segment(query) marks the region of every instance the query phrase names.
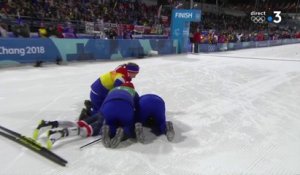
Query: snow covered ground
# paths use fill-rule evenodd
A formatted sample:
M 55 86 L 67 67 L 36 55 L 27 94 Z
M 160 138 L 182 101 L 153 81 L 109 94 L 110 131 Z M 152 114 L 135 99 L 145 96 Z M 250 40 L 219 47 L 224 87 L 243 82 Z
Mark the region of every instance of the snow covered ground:
M 166 103 L 168 120 L 173 121 L 176 135 L 172 143 L 168 142 L 165 136 L 156 137 L 148 132 L 146 137 L 147 143 L 143 145 L 132 140 L 124 142 L 116 149 L 106 149 L 100 142 L 83 150 L 78 148 L 96 138 L 82 139 L 78 137 L 58 142 L 53 151 L 69 161 L 67 168 L 57 165 L 29 150 L 0 136 L 0 175 L 42 175 L 122 174 L 181 175 L 185 174 L 210 175 L 241 175 L 264 175 L 269 174 L 300 175 L 300 44 L 291 45 L 206 54 L 194 54 L 133 60 L 141 66 L 140 74 L 133 81 L 139 94 L 154 93 L 163 97 Z M 30 136 L 40 119 L 53 120 L 75 120 L 78 116 L 83 105 L 83 100 L 89 97 L 89 85 L 101 74 L 116 67 L 121 62 L 73 63 L 65 66 L 47 65 L 42 68 L 25 67 L 0 69 L 0 115 L 1 125 Z

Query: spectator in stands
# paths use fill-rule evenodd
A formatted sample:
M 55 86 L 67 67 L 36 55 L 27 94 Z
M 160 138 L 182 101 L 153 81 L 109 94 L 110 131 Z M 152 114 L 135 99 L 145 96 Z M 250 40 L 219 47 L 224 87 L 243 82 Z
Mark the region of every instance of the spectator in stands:
M 21 36 L 27 38 L 31 37 L 30 36 L 30 30 L 29 25 L 25 23 L 21 23 L 20 28 L 21 26 Z
M 241 42 L 242 41 L 243 33 L 239 32 L 240 33 L 236 33 L 237 42 Z
M 6 24 L 2 23 L 0 23 L 0 31 L 1 37 L 8 37 L 7 26 Z
M 12 25 L 12 31 L 15 37 L 22 37 L 26 38 L 30 37 L 30 32 L 29 25 L 22 22 L 19 24 Z
M 300 39 L 300 31 L 299 31 L 295 34 L 295 38 L 296 38 Z
M 64 38 L 63 31 L 64 30 L 62 25 L 60 24 L 58 24 L 57 27 L 57 37 L 60 38 Z
M 263 32 L 258 32 L 260 33 L 257 33 L 256 37 L 256 41 L 263 41 L 264 40 L 264 36 Z
M 117 38 L 117 34 L 115 30 L 112 28 L 110 28 L 107 35 L 108 35 L 108 39 L 116 39 Z
M 47 28 L 47 36 L 50 37 L 58 37 L 58 32 L 55 26 L 51 25 Z
M 40 38 L 44 38 L 48 37 L 47 29 L 46 28 L 43 22 L 42 24 L 41 22 L 40 27 L 38 30 L 38 34 Z
M 227 41 L 226 35 L 223 31 L 220 36 L 218 38 L 218 43 L 226 43 Z
M 157 6 L 150 6 L 138 1 L 133 2 L 129 1 L 110 1 L 106 0 L 101 2 L 96 0 L 78 0 L 76 1 L 64 0 L 57 1 L 53 0 L 34 0 L 30 1 L 14 0 L 0 0 L 0 19 L 14 21 L 16 16 L 26 16 L 32 23 L 31 29 L 37 32 L 40 26 L 35 26 L 37 20 L 61 20 L 60 23 L 65 23 L 67 19 L 71 21 L 76 20 L 76 24 L 82 24 L 82 21 L 98 21 L 104 29 L 104 23 L 125 24 L 130 25 L 134 24 L 139 25 L 145 25 L 144 33 L 150 33 L 151 29 L 156 29 L 156 21 L 159 25 L 164 22 L 156 20 L 157 16 Z M 219 41 L 223 42 L 232 41 L 230 42 L 238 41 L 235 31 L 247 31 L 242 33 L 241 41 L 255 41 L 256 37 L 253 31 L 262 32 L 264 36 L 260 39 L 264 40 L 289 38 L 299 36 L 289 28 L 285 33 L 279 26 L 288 21 L 288 17 L 283 15 L 284 11 L 289 12 L 294 12 L 298 9 L 295 1 L 288 0 L 288 2 L 280 2 L 282 3 L 268 1 L 268 3 L 255 2 L 243 2 L 233 4 L 222 0 L 222 4 L 227 5 L 231 9 L 235 9 L 240 10 L 248 14 L 257 7 L 256 10 L 269 11 L 272 9 L 281 9 L 283 18 L 282 23 L 277 25 L 276 29 L 272 34 L 268 34 L 267 29 L 270 29 L 270 25 L 266 24 L 258 25 L 253 23 L 247 15 L 245 17 L 222 14 L 216 14 L 207 10 L 203 13 L 202 20 L 203 30 L 212 29 L 216 29 L 218 33 L 225 31 L 229 33 L 225 34 L 209 36 L 205 34 L 206 43 L 214 43 L 217 37 Z M 13 33 L 18 37 L 28 37 L 30 33 L 19 26 L 13 26 L 6 29 L 13 29 Z M 163 6 L 161 10 L 160 16 L 165 18 L 166 20 L 170 19 L 172 7 Z M 71 36 L 72 32 L 66 32 L 60 25 L 57 29 L 57 36 L 60 38 Z M 124 38 L 130 39 L 133 29 L 132 27 L 125 29 Z M 48 29 L 47 36 L 56 36 Z M 74 27 L 73 29 L 83 30 L 83 28 Z M 172 1 L 173 5 L 179 1 Z M 228 28 L 235 29 L 230 31 Z M 169 25 L 169 21 L 165 24 Z M 222 12 L 222 8 L 219 12 Z
M 130 29 L 125 29 L 123 33 L 123 39 L 133 39 L 132 35 L 132 31 L 128 30 Z
M 69 22 L 67 22 L 65 26 L 63 31 L 64 33 L 64 38 L 77 38 L 76 33 L 76 32 L 73 27 L 71 23 Z

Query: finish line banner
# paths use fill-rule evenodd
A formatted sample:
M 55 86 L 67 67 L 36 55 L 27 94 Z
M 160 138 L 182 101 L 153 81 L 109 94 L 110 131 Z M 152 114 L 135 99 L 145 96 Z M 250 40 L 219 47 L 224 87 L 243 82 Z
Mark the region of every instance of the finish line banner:
M 172 11 L 171 26 L 171 33 L 172 39 L 177 40 L 178 40 L 179 48 L 179 53 L 189 52 L 189 38 L 190 22 L 200 22 L 201 20 L 201 11 L 199 10 L 191 9 L 193 10 L 179 9 L 175 9 Z

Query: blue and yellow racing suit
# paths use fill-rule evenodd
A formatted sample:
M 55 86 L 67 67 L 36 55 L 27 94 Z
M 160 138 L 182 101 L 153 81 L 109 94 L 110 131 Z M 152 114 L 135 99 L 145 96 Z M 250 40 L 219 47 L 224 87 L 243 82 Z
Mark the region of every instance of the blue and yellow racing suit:
M 125 81 L 124 75 L 120 73 L 114 72 L 116 71 L 112 71 L 101 75 L 91 86 L 90 99 L 92 103 L 92 113 L 91 115 L 95 114 L 100 108 L 103 102 L 109 91 L 115 87 L 117 87 L 124 83 Z

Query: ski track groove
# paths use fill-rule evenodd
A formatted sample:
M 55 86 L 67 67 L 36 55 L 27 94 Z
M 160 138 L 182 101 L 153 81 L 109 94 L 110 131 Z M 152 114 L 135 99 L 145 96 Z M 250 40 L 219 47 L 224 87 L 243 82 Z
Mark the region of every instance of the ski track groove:
M 260 93 L 264 93 L 269 91 L 268 90 L 272 89 L 285 82 L 290 80 L 289 78 L 287 81 L 286 77 L 275 75 L 270 75 L 272 76 L 267 76 L 259 79 L 255 81 L 252 81 L 246 85 L 242 86 L 234 91 L 237 91 L 233 93 L 237 95 L 237 96 L 241 96 L 248 100 L 245 102 L 247 107 L 250 107 L 247 104 L 251 103 L 254 97 L 258 96 Z M 261 149 L 262 156 L 258 157 L 249 167 L 250 174 L 252 170 L 258 167 L 259 167 L 259 163 L 260 163 L 266 159 L 267 153 L 268 153 L 274 150 L 275 147 L 276 146 L 272 145 L 268 148 L 266 153 L 264 149 Z M 205 105 L 201 104 L 202 108 L 200 109 L 206 109 L 199 112 L 212 112 L 214 107 L 214 106 L 209 108 L 209 107 L 204 108 Z M 243 146 L 239 148 L 246 153 L 248 149 L 249 151 L 249 144 L 243 144 Z M 239 123 L 235 122 L 233 126 L 232 124 L 230 130 L 235 130 L 239 127 Z M 261 88 L 265 90 L 261 92 L 260 92 L 255 91 L 255 87 L 256 89 L 258 87 L 263 87 Z M 257 126 L 261 125 L 260 124 L 256 122 L 256 120 L 252 117 L 248 118 L 253 121 L 251 122 L 257 123 Z M 190 154 L 192 154 L 192 152 L 186 152 L 184 155 L 186 156 Z M 233 109 L 228 108 L 230 109 L 225 112 L 229 112 Z M 277 80 L 282 80 L 284 77 L 285 81 L 279 81 Z M 223 135 L 223 139 L 219 139 L 219 141 L 225 139 Z M 239 104 L 239 106 L 244 106 L 241 104 Z M 196 105 L 198 109 L 198 107 L 200 106 Z M 189 111 L 194 111 L 190 109 Z M 214 103 L 217 104 L 219 103 Z
M 33 115 L 33 117 L 32 117 L 27 121 L 31 123 L 32 123 L 33 119 L 37 118 L 41 113 L 42 113 L 50 106 L 54 103 L 58 101 L 58 100 L 66 95 L 66 94 L 71 92 L 72 90 L 73 92 L 73 88 L 69 89 L 65 91 L 64 91 L 58 96 L 51 100 L 48 104 L 44 106 Z M 31 150 L 26 149 L 22 149 L 22 152 L 18 155 L 18 159 L 22 159 L 20 158 L 22 157 L 26 154 L 30 154 Z M 18 129 L 19 130 L 21 131 L 28 127 L 28 125 L 22 125 L 24 126 Z
M 257 159 L 253 161 L 245 171 L 251 172 L 253 169 L 258 168 L 264 165 L 263 162 L 264 161 L 266 160 L 268 155 L 275 150 L 276 146 L 275 145 L 271 143 L 272 144 L 266 147 L 268 148 L 264 147 L 258 150 L 258 152 L 260 156 L 256 158 Z
M 158 174 L 163 175 L 168 175 L 162 171 L 158 171 L 158 169 L 154 167 L 153 167 L 151 163 L 149 163 L 149 160 L 145 159 L 142 157 L 144 155 L 140 154 L 135 154 L 133 155 L 141 161 L 139 162 L 143 162 L 147 165 L 148 169 L 149 169 Z
M 29 120 L 29 122 L 32 122 L 33 119 L 38 118 L 39 118 L 40 114 L 41 114 L 53 104 L 59 100 L 61 98 L 65 96 L 69 93 L 73 91 L 75 89 L 73 88 L 69 89 L 68 89 L 64 91 L 59 95 L 51 100 L 50 101 L 50 102 L 39 109 Z M 24 128 L 25 127 L 21 128 L 24 129 Z
M 13 159 L 13 160 L 9 162 L 7 166 L 5 167 L 3 173 L 4 171 L 4 173 L 9 171 L 9 169 L 13 167 L 15 162 L 17 162 L 20 158 L 21 160 L 21 158 L 25 153 L 26 155 L 26 150 L 22 148 L 20 149 L 22 150 L 20 154 L 19 154 L 14 158 Z M 9 174 L 8 172 L 7 174 Z

